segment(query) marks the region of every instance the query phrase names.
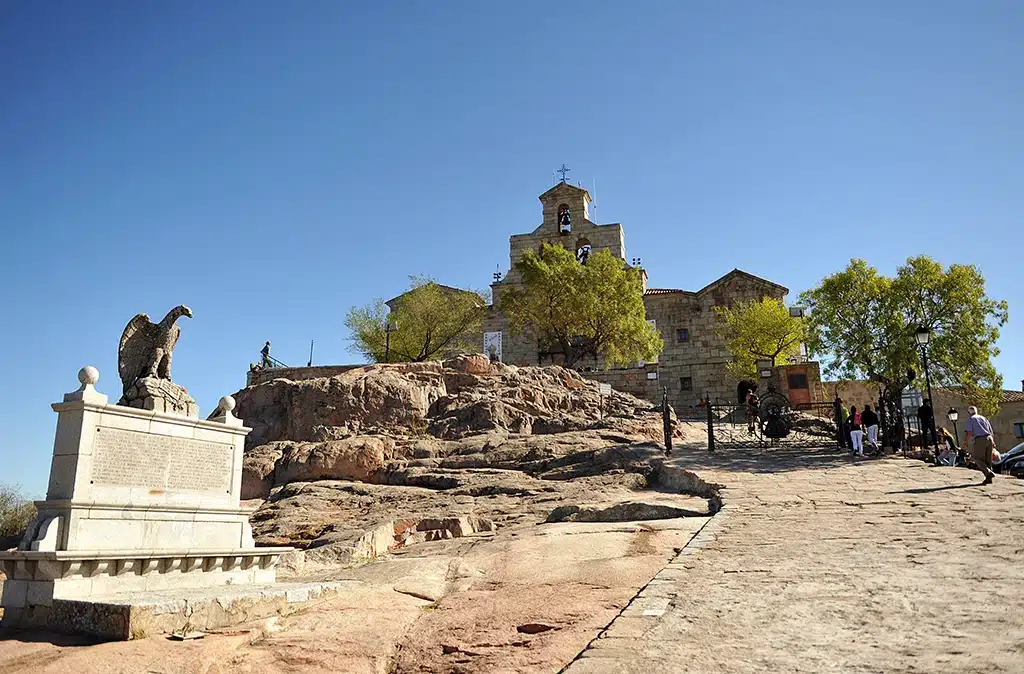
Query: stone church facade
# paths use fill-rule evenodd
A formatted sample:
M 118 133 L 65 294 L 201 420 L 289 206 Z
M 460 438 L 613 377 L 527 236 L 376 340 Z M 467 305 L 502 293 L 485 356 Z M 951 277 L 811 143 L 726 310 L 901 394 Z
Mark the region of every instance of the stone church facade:
M 788 294 L 788 288 L 740 270 L 735 269 L 697 290 L 647 287 L 647 272 L 642 270 L 646 315 L 659 331 L 665 346 L 656 362 L 640 363 L 631 368 L 605 369 L 594 363 L 585 364 L 583 375 L 610 384 L 614 387 L 660 403 L 663 390 L 667 389 L 670 401 L 677 410 L 695 406 L 705 397 L 735 400 L 737 382 L 727 376 L 725 368 L 729 358 L 724 341 L 717 334 L 714 307 L 765 297 L 782 299 Z M 510 236 L 510 268 L 508 274 L 491 285 L 494 307 L 499 304 L 501 292 L 520 282 L 515 266 L 526 250 L 538 251 L 542 243 L 566 246 L 580 256 L 592 250 L 607 250 L 617 257 L 626 260 L 624 232 L 620 223 L 598 224 L 589 220 L 590 195 L 585 189 L 562 182 L 540 195 L 543 222 L 532 232 Z M 506 317 L 493 309 L 484 323 L 484 351 L 494 358 L 517 366 L 557 363 L 560 354 L 541 353 L 535 338 L 529 334 L 511 335 Z

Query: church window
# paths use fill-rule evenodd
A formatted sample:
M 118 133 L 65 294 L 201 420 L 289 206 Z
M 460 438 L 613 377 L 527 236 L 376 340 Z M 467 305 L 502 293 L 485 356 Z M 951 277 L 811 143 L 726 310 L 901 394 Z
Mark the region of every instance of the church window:
M 571 214 L 569 206 L 565 204 L 563 204 L 558 207 L 558 220 L 559 230 L 562 235 L 571 232 Z
M 802 373 L 796 373 L 794 374 L 789 374 L 787 379 L 788 387 L 791 389 L 808 389 L 808 379 L 806 374 Z
M 592 250 L 592 246 L 588 239 L 582 238 L 576 242 L 575 252 L 576 258 L 581 264 L 585 264 Z
M 692 377 L 681 377 L 680 381 L 680 385 L 681 391 L 693 391 L 693 382 Z
M 687 342 L 690 340 L 690 336 L 688 328 L 677 328 L 677 342 Z

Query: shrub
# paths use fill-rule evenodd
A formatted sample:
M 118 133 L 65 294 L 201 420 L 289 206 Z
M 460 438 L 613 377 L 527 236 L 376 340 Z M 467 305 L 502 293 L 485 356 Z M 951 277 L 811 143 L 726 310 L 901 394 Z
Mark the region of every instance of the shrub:
M 35 505 L 21 493 L 20 488 L 0 484 L 0 538 L 19 537 L 25 530 L 36 513 Z

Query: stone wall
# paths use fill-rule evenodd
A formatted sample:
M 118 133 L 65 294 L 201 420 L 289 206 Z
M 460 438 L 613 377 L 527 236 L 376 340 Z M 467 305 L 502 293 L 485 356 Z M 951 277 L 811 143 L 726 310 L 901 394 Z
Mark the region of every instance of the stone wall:
M 826 402 L 832 402 L 834 397 L 826 397 L 825 387 L 820 377 L 820 364 L 815 361 L 802 362 L 777 366 L 773 371 L 773 379 L 777 390 L 788 398 L 794 403 L 798 402 L 801 394 L 806 395 L 807 401 L 811 403 Z M 790 375 L 800 375 L 805 375 L 807 379 L 807 387 L 806 392 L 799 391 L 795 392 L 790 390 Z
M 510 236 L 510 267 L 505 279 L 496 286 L 518 283 L 520 279 L 515 266 L 527 250 L 539 251 L 542 243 L 564 246 L 575 253 L 584 243 L 590 246 L 592 250 L 608 250 L 614 256 L 625 259 L 624 233 L 621 225 L 617 223 L 600 225 L 589 221 L 588 203 L 592 200 L 586 190 L 565 183 L 561 183 L 539 197 L 543 205 L 543 222 L 532 232 Z M 558 211 L 563 205 L 568 207 L 571 217 L 571 230 L 563 232 L 558 220 Z
M 639 363 L 631 369 L 606 369 L 602 363 L 583 361 L 578 364 L 588 378 L 610 383 L 613 387 L 660 403 L 663 390 L 667 388 L 670 402 L 677 411 L 695 408 L 707 397 L 731 402 L 736 400 L 738 382 L 727 375 L 726 366 L 730 359 L 725 342 L 717 333 L 718 320 L 713 308 L 765 297 L 783 299 L 789 291 L 784 287 L 739 270 L 733 270 L 698 291 L 646 288 L 647 274 L 643 272 L 645 313 L 661 334 L 665 346 L 656 363 Z M 582 188 L 560 183 L 541 195 L 543 221 L 533 232 L 510 236 L 510 268 L 505 278 L 491 285 L 494 307 L 500 306 L 501 294 L 521 281 L 515 266 L 527 250 L 539 250 L 542 243 L 562 245 L 574 251 L 585 241 L 594 250 L 606 249 L 621 260 L 626 258 L 623 229 L 620 223 L 601 225 L 589 221 L 590 195 Z M 511 335 L 507 319 L 493 308 L 483 325 L 483 333 L 501 332 L 501 361 L 517 365 L 557 364 L 559 357 L 540 353 L 534 336 L 529 334 Z M 559 211 L 567 207 L 571 216 L 571 230 L 565 233 L 559 222 Z M 647 379 L 650 372 L 657 373 L 657 379 Z
M 662 393 L 662 383 L 659 377 L 658 366 L 654 364 L 649 364 L 641 367 L 603 370 L 597 371 L 584 371 L 580 373 L 584 377 L 598 382 L 608 384 L 617 391 L 625 392 L 648 400 L 660 402 Z
M 988 418 L 992 426 L 998 451 L 1006 451 L 1023 442 L 1024 438 L 1016 436 L 1014 424 L 1024 424 L 1024 396 L 1015 391 L 1004 391 L 1003 401 L 998 412 Z M 950 408 L 956 408 L 959 414 L 957 425 L 960 444 L 964 439 L 964 424 L 968 418 L 967 409 L 972 402 L 959 393 L 949 389 L 938 388 L 933 390 L 934 413 L 937 427 L 946 427 L 952 434 L 954 430 L 953 425 L 947 418 L 947 413 Z
M 880 393 L 878 386 L 875 382 L 860 380 L 840 380 L 823 382 L 825 399 L 834 400 L 837 394 L 842 400 L 845 407 L 856 406 L 858 410 L 863 410 L 865 405 L 871 405 L 873 409 L 877 407 Z
M 333 376 L 366 365 L 328 365 L 324 366 L 274 368 L 250 370 L 247 376 L 247 386 L 255 385 L 276 379 L 286 379 L 297 381 Z
M 699 291 L 694 292 L 672 289 L 649 289 L 644 296 L 647 318 L 654 321 L 664 342 L 664 348 L 658 360 L 661 385 L 668 388 L 671 402 L 677 409 L 695 406 L 704 398 L 733 402 L 737 400 L 737 380 L 727 374 L 726 365 L 731 359 L 724 340 L 716 333 L 719 321 L 714 312 L 714 306 L 725 306 L 766 296 L 782 299 L 788 291 L 782 287 L 738 270 L 734 270 Z

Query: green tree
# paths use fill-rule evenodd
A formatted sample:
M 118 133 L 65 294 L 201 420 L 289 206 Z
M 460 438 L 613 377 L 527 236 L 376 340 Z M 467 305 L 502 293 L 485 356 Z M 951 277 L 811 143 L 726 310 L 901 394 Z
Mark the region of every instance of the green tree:
M 864 377 L 880 384 L 884 399 L 896 410 L 902 393 L 916 379 L 916 385 L 923 388 L 922 360 L 914 335 L 921 326 L 932 331 L 928 346 L 929 370 L 933 386 L 958 387 L 991 414 L 998 409 L 1002 380 L 990 360 L 999 353 L 996 345 L 1000 327 L 1008 321 L 1008 303 L 986 296 L 984 277 L 974 265 L 951 265 L 946 268 L 925 255 L 908 259 L 890 279 L 862 260 L 853 259 L 846 269 L 824 279 L 819 286 L 803 293 L 800 300 L 808 307 L 808 350 L 828 358 L 825 373 L 849 379 Z
M 478 352 L 482 347 L 477 342 L 486 308 L 486 298 L 477 292 L 447 287 L 425 278 L 411 277 L 411 289 L 395 300 L 391 309 L 381 299 L 362 307 L 353 307 L 346 316 L 345 325 L 350 330 L 353 349 L 372 362 L 417 362 L 440 359 L 457 352 Z M 389 337 L 386 329 L 389 319 L 394 326 Z
M 591 253 L 584 264 L 579 263 L 573 253 L 563 247 L 543 244 L 539 254 L 528 250 L 516 266 L 523 283 L 504 290 L 498 300 L 514 334 L 527 331 L 538 337 L 538 344 L 549 351 L 563 354 L 565 367 L 573 367 L 580 359 L 589 356 L 608 364 L 620 364 L 656 358 L 663 345 L 657 330 L 645 321 L 641 273 L 604 249 Z
M 737 379 L 757 378 L 756 362 L 761 359 L 771 360 L 772 366 L 789 362 L 790 358 L 800 354 L 800 346 L 805 338 L 804 319 L 791 316 L 781 300 L 766 297 L 761 299 L 738 303 L 732 307 L 718 306 L 713 309 L 720 320 L 717 330 L 720 336 L 727 341 L 727 348 L 733 359 L 726 365 L 728 373 Z

